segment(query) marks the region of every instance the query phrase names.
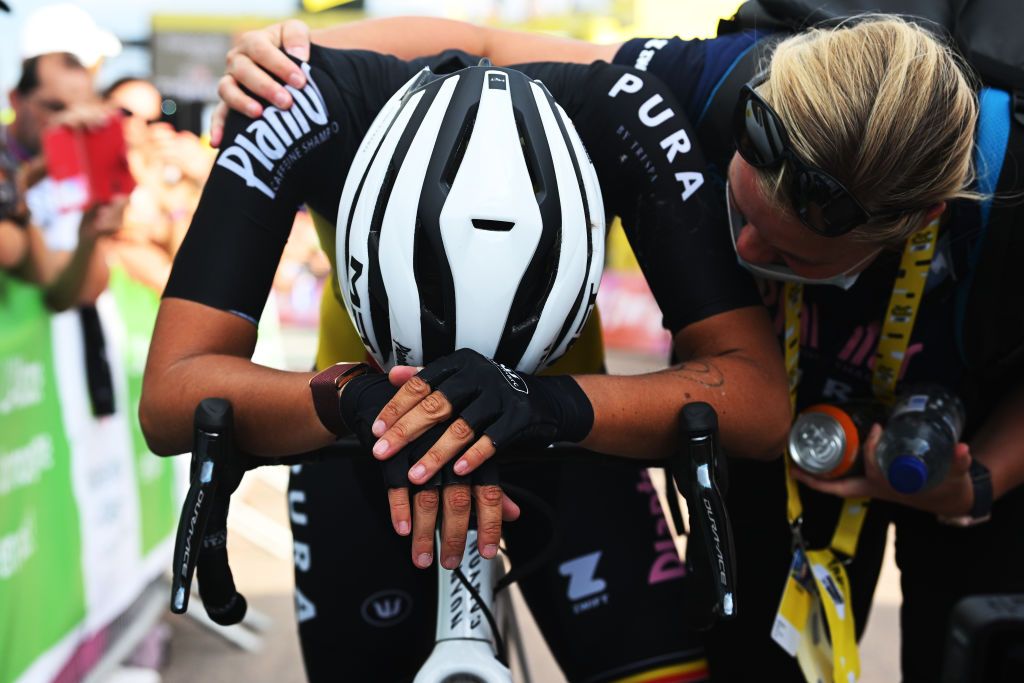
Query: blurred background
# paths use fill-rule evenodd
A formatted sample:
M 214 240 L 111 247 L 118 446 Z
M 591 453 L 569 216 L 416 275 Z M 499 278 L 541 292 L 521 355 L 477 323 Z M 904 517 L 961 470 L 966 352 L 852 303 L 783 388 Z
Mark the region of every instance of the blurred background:
M 188 476 L 187 457 L 160 459 L 148 452 L 135 415 L 158 298 L 214 157 L 207 131 L 226 52 L 241 33 L 291 16 L 316 27 L 388 14 L 429 14 L 604 42 L 642 36 L 712 37 L 719 17 L 732 15 L 740 0 L 132 0 L 86 0 L 70 3 L 9 0 L 10 13 L 0 13 L 0 122 L 4 127 L 0 203 L 0 379 L 0 681 L 302 680 L 292 594 L 292 554 L 285 468 L 264 468 L 248 476 L 232 505 L 230 553 L 237 580 L 253 608 L 244 624 L 226 629 L 210 624 L 197 603 L 185 618 L 167 614 L 171 539 Z M 257 362 L 288 369 L 309 369 L 314 355 L 319 300 L 328 266 L 307 215 L 299 214 L 261 324 Z M 633 373 L 665 366 L 670 341 L 620 229 L 612 231 L 599 303 L 612 372 Z M 73 168 L 62 177 L 53 167 L 61 146 L 47 131 L 60 127 L 73 131 L 113 110 L 122 116 L 129 199 L 84 202 L 82 181 Z M 898 579 L 890 551 L 864 645 L 864 682 L 896 680 Z M 526 614 L 520 616 L 533 681 L 562 679 Z

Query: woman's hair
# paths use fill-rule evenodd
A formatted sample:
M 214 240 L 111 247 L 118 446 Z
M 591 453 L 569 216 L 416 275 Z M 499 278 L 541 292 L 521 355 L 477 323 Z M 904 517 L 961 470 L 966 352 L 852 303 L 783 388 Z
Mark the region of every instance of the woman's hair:
M 874 219 L 850 233 L 857 239 L 874 242 L 900 242 L 920 227 L 928 211 L 944 200 L 979 197 L 967 189 L 973 180 L 972 155 L 978 104 L 973 78 L 963 60 L 936 36 L 920 26 L 890 15 L 869 15 L 833 28 L 814 28 L 780 42 L 770 59 L 770 77 L 757 91 L 776 110 L 787 130 L 794 150 L 803 160 L 824 170 L 845 185 Z M 770 170 L 758 173 L 761 193 L 776 206 L 790 206 L 783 189 L 789 186 L 787 163 L 781 172 Z

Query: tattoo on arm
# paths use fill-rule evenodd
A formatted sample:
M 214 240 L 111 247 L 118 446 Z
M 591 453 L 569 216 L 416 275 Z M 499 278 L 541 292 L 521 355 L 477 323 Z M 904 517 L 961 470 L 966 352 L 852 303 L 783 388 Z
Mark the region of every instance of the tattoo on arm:
M 725 382 L 725 378 L 722 372 L 712 363 L 708 361 L 698 360 L 683 362 L 675 370 L 686 379 L 695 382 L 709 388 L 716 388 L 724 386 Z

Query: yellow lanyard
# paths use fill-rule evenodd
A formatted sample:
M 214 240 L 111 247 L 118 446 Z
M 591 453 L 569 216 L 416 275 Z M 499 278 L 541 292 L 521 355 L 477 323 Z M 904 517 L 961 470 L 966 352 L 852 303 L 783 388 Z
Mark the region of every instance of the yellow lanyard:
M 786 457 L 787 516 L 794 535 L 794 558 L 771 636 L 785 649 L 797 658 L 808 681 L 855 681 L 860 673 L 850 589 L 844 561 L 855 555 L 860 532 L 867 512 L 868 499 L 846 499 L 828 548 L 816 550 L 805 549 L 800 532 L 803 510 L 796 481 L 792 478 L 790 458 Z M 881 402 L 892 403 L 895 387 L 914 325 L 937 241 L 939 221 L 935 220 L 911 236 L 906 245 L 883 324 L 872 376 L 872 391 Z M 784 290 L 785 326 L 783 341 L 791 404 L 795 414 L 799 381 L 800 315 L 802 304 L 802 284 L 786 283 Z M 823 617 L 830 637 L 821 637 Z

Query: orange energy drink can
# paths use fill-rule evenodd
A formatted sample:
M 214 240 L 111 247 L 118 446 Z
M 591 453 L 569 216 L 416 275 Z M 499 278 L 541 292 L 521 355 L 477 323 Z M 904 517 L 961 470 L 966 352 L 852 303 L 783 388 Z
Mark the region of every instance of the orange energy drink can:
M 826 479 L 835 479 L 863 474 L 863 465 L 860 456 L 862 440 L 873 422 L 878 420 L 880 411 L 869 406 L 838 406 L 827 404 L 817 404 L 807 408 L 796 419 L 790 431 L 788 443 L 789 456 L 796 465 L 809 474 Z

